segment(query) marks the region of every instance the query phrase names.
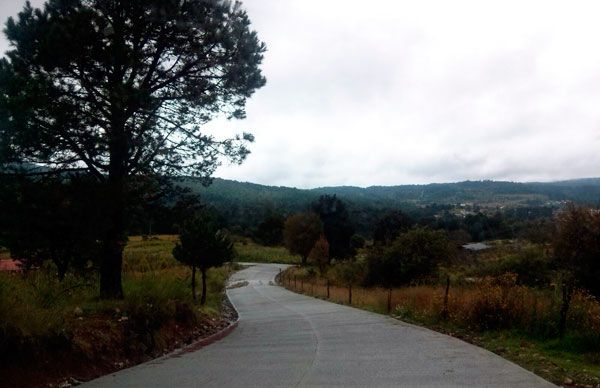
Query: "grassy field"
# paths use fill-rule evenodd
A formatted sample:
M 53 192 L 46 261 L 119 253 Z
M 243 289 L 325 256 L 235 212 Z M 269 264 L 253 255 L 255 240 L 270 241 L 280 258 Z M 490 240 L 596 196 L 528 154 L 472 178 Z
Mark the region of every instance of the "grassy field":
M 594 386 L 600 383 L 600 303 L 586 295 L 579 293 L 575 296 L 569 317 L 567 335 L 562 340 L 555 337 L 558 305 L 558 296 L 547 290 L 538 290 L 513 284 L 510 279 L 503 284 L 490 280 L 485 280 L 476 285 L 452 285 L 449 292 L 446 318 L 443 313 L 445 289 L 444 285 L 427 285 L 388 289 L 353 286 L 351 305 L 374 312 L 391 315 L 408 322 L 428 327 L 463 339 L 492 351 L 557 384 L 569 379 L 581 384 L 590 384 Z M 329 281 L 329 299 L 326 279 L 317 276 L 317 271 L 310 268 L 289 268 L 280 278 L 280 282 L 289 289 L 338 303 L 349 304 L 350 300 L 349 289 L 333 279 Z
M 235 242 L 236 257 L 236 261 L 241 262 L 281 263 L 290 264 L 300 264 L 300 257 L 296 255 L 291 255 L 286 248 L 278 246 L 274 247 L 262 246 L 251 241 L 250 239 L 243 238 Z

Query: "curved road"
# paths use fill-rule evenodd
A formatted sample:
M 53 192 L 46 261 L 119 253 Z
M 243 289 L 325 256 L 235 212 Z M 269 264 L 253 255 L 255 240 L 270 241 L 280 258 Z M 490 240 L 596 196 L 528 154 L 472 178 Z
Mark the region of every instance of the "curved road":
M 159 359 L 100 378 L 84 385 L 90 387 L 234 387 L 347 386 L 464 387 L 549 387 L 553 385 L 497 355 L 454 338 L 398 321 L 388 317 L 296 294 L 274 285 L 273 278 L 284 265 L 258 264 L 234 274 L 230 283 L 247 280 L 248 286 L 228 290 L 228 295 L 240 314 L 240 324 L 229 336 L 197 351 L 176 357 Z

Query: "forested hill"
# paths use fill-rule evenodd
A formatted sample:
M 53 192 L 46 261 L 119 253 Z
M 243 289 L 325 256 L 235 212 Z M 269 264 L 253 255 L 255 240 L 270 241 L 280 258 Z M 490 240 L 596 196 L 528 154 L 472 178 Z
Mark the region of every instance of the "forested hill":
M 544 183 L 523 183 L 499 181 L 470 181 L 450 183 L 419 185 L 375 186 L 363 188 L 349 186 L 327 187 L 311 189 L 301 189 L 271 186 L 220 179 L 216 178 L 210 186 L 204 187 L 197 181 L 191 179 L 186 181 L 186 186 L 192 187 L 194 191 L 200 194 L 202 200 L 218 209 L 227 219 L 242 227 L 254 225 L 267 214 L 274 212 L 285 215 L 294 212 L 308 209 L 310 203 L 323 194 L 334 194 L 347 203 L 354 218 L 359 222 L 367 222 L 381 212 L 391 209 L 402 209 L 409 212 L 418 208 L 446 208 L 450 205 L 466 204 L 489 209 L 522 207 L 557 206 L 560 201 L 571 201 L 595 204 L 600 203 L 600 178 L 593 178 Z
M 267 206 L 297 208 L 323 194 L 334 194 L 350 202 L 368 204 L 374 206 L 395 206 L 408 204 L 423 205 L 436 203 L 441 204 L 474 203 L 483 205 L 488 204 L 515 204 L 519 203 L 540 204 L 549 201 L 571 201 L 591 203 L 595 204 L 600 202 L 600 178 L 592 178 L 542 183 L 524 183 L 500 181 L 467 181 L 455 183 L 438 183 L 422 185 L 374 186 L 365 188 L 346 186 L 325 187 L 312 189 L 300 189 L 278 186 L 269 186 L 216 178 L 210 187 L 203 187 L 190 181 L 190 185 L 209 203 L 227 203 L 243 205 L 249 202 L 261 203 Z

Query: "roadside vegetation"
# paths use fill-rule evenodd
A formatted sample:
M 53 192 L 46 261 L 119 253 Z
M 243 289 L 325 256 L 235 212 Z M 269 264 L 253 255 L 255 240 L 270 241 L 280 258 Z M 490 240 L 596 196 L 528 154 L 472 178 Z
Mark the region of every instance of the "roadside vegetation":
M 228 326 L 235 313 L 223 303 L 226 280 L 236 267 L 231 265 L 208 269 L 206 273 L 207 290 L 206 303 L 202 306 L 194 302 L 191 290 L 191 270 L 174 259 L 171 253 L 177 241 L 176 236 L 154 236 L 150 237 L 131 237 L 125 249 L 123 285 L 126 297 L 121 300 L 102 300 L 98 298 L 99 280 L 93 272 L 86 274 L 67 274 L 62 281 L 57 278 L 55 266 L 50 262 L 25 274 L 0 273 L 0 344 L 3 350 L 0 356 L 0 375 L 3 383 L 10 382 L 14 386 L 44 386 L 74 378 L 84 380 L 152 358 Z
M 300 264 L 301 260 L 299 256 L 291 254 L 287 251 L 285 247 L 279 246 L 265 246 L 255 242 L 246 237 L 239 237 L 234 239 L 235 259 L 236 262 L 249 262 L 272 263 Z
M 598 258 L 600 235 L 600 214 L 594 209 L 570 206 L 552 220 L 553 231 L 539 239 L 549 242 L 534 242 L 526 239 L 487 241 L 489 248 L 478 252 L 460 248 L 447 231 L 420 226 L 410 221 L 401 211 L 384 216 L 374 227 L 373 240 L 366 244 L 357 244 L 356 239 L 346 237 L 345 244 L 338 234 L 331 232 L 313 240 L 313 248 L 308 256 L 307 265 L 289 268 L 279 276 L 279 283 L 294 291 L 392 316 L 407 322 L 425 326 L 463 339 L 483 347 L 511 360 L 556 384 L 591 386 L 600 385 L 600 308 L 598 282 Z M 336 239 L 354 253 L 350 256 L 337 255 L 330 249 L 331 239 Z M 322 224 L 333 221 L 321 218 Z

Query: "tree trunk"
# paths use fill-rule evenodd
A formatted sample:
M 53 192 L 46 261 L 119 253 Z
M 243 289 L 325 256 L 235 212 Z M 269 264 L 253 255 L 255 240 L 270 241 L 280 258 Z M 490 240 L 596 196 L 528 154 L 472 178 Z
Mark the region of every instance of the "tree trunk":
M 125 133 L 125 123 L 121 118 L 119 109 L 114 109 L 111 122 L 109 146 L 110 157 L 106 196 L 107 212 L 109 219 L 109 223 L 103 244 L 103 253 L 100 268 L 100 290 L 101 298 L 108 299 L 123 299 L 122 278 L 122 254 L 127 240 L 125 226 L 125 188 L 127 172 L 126 166 L 128 149 Z
M 125 228 L 125 187 L 124 178 L 109 178 L 108 194 L 106 199 L 108 203 L 109 225 L 103 244 L 103 253 L 100 268 L 100 294 L 103 299 L 119 299 L 123 298 L 122 282 L 122 254 L 126 243 Z
M 124 245 L 123 241 L 112 233 L 108 237 L 105 242 L 104 251 L 100 268 L 100 296 L 104 299 L 123 299 L 122 278 L 122 254 Z
M 206 301 L 207 292 L 206 277 L 206 270 L 205 268 L 201 268 L 202 280 L 202 286 L 201 305 L 205 305 Z
M 192 276 L 191 283 L 193 298 L 194 302 L 197 301 L 196 286 L 196 267 L 194 266 L 192 266 Z

